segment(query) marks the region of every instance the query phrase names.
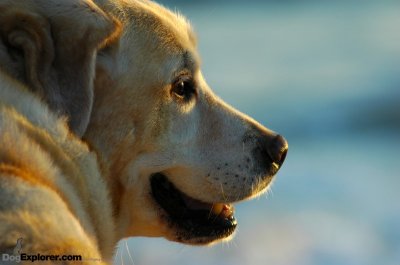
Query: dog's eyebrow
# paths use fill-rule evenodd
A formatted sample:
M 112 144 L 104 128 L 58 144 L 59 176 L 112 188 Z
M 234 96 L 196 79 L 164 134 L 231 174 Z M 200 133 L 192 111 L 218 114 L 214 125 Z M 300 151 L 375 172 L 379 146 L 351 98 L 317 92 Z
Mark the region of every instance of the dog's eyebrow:
M 182 55 L 183 59 L 183 68 L 189 69 L 190 71 L 194 72 L 195 69 L 198 68 L 198 63 L 197 65 L 196 61 L 191 52 L 187 51 L 184 51 Z

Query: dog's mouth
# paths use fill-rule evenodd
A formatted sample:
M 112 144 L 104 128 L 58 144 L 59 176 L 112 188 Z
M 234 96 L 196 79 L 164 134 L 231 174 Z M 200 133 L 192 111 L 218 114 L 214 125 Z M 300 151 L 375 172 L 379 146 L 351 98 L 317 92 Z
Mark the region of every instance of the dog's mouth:
M 231 235 L 237 226 L 237 222 L 234 216 L 234 209 L 232 205 L 220 203 L 206 203 L 192 198 L 180 191 L 168 180 L 166 176 L 161 173 L 157 173 L 152 175 L 150 179 L 152 195 L 154 199 L 167 214 L 170 222 L 179 229 L 178 233 L 175 240 L 180 242 L 198 244 L 206 244 L 216 240 L 225 238 Z

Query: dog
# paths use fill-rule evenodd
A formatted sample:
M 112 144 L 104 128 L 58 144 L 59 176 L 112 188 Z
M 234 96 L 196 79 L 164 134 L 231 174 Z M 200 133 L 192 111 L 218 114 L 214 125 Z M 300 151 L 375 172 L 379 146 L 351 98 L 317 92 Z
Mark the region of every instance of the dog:
M 58 47 L 83 56 L 74 60 L 64 56 L 57 61 L 60 66 L 51 71 L 57 80 L 44 85 L 36 81 L 39 72 L 46 68 L 39 61 L 32 71 L 25 65 L 28 57 L 24 56 L 15 66 L 2 58 L 15 51 L 9 48 L 0 54 L 0 59 L 8 79 L 16 90 L 21 90 L 13 78 L 23 83 L 32 94 L 41 94 L 44 103 L 38 105 L 48 105 L 58 118 L 53 123 L 44 119 L 46 132 L 62 126 L 65 134 L 69 127 L 73 133 L 67 142 L 52 140 L 51 146 L 67 154 L 80 174 L 70 173 L 57 178 L 46 172 L 46 181 L 35 182 L 43 194 L 28 197 L 17 190 L 26 185 L 23 177 L 12 178 L 9 171 L 1 172 L 0 178 L 8 183 L 2 192 L 2 198 L 17 194 L 17 198 L 22 198 L 19 203 L 7 201 L 4 207 L 15 207 L 11 214 L 19 217 L 22 207 L 35 216 L 45 208 L 55 210 L 45 216 L 55 226 L 47 226 L 50 233 L 61 232 L 54 247 L 31 231 L 42 231 L 37 221 L 22 223 L 15 219 L 0 218 L 0 223 L 15 229 L 14 233 L 6 233 L 9 238 L 0 241 L 0 251 L 20 237 L 24 238 L 24 248 L 30 251 L 38 249 L 60 250 L 56 253 L 64 253 L 64 243 L 77 253 L 84 253 L 85 257 L 100 257 L 107 262 L 111 259 L 114 246 L 119 239 L 135 236 L 163 237 L 169 240 L 194 245 L 210 244 L 231 238 L 237 226 L 232 204 L 258 196 L 267 190 L 273 178 L 284 162 L 288 148 L 287 140 L 225 103 L 211 91 L 200 71 L 200 57 L 196 49 L 196 37 L 189 23 L 184 17 L 150 1 L 119 0 L 71 1 L 64 0 L 65 4 L 74 3 L 68 11 L 74 16 L 54 24 L 61 27 L 73 22 L 85 24 L 84 15 L 78 16 L 75 9 L 85 3 L 85 9 L 108 21 L 108 29 L 90 29 L 81 34 L 88 37 L 97 32 L 104 37 L 90 48 L 90 52 L 80 48 L 82 41 L 71 47 L 73 41 L 56 41 Z M 56 1 L 42 1 L 40 6 L 42 13 L 53 19 L 49 12 L 60 14 Z M 41 44 L 59 32 L 72 34 L 76 30 L 60 31 L 35 34 L 35 43 Z M 73 158 L 75 154 L 84 154 L 85 164 Z M 51 89 L 51 83 L 61 84 L 55 95 Z M 73 227 L 67 237 L 64 232 L 69 225 Z M 32 5 L 22 6 L 29 11 L 36 10 Z M 84 66 L 86 70 L 73 69 L 74 65 Z M 40 59 L 38 48 L 32 57 Z M 90 60 L 85 64 L 78 64 L 81 59 Z M 77 73 L 83 75 L 79 80 L 73 76 Z M 36 120 L 20 109 L 24 116 Z M 69 117 L 68 121 L 59 117 L 63 115 Z M 59 203 L 57 212 L 53 204 Z M 13 128 L 7 123 L 3 128 Z M 26 152 L 25 157 L 34 152 Z M 54 192 L 48 196 L 49 189 Z M 31 202 L 25 205 L 29 197 Z
M 119 25 L 89 0 L 60 0 L 54 1 L 42 0 L 0 0 L 0 7 L 0 264 L 8 263 L 13 261 L 32 262 L 23 258 L 22 254 L 59 255 L 60 260 L 63 254 L 78 254 L 82 259 L 108 257 L 112 257 L 114 238 L 114 230 L 108 190 L 101 176 L 96 156 L 78 136 L 85 131 L 92 104 L 93 84 L 96 54 L 99 48 L 111 40 Z
M 264 192 L 285 159 L 288 145 L 284 138 L 226 104 L 213 93 L 202 75 L 200 68 L 200 57 L 196 48 L 196 37 L 189 23 L 184 17 L 150 1 L 97 0 L 96 4 L 108 14 L 113 16 L 123 25 L 119 39 L 98 52 L 94 85 L 95 97 L 90 121 L 83 138 L 98 155 L 102 170 L 111 192 L 113 211 L 116 217 L 117 237 L 142 236 L 164 237 L 170 240 L 190 244 L 208 244 L 231 237 L 237 225 L 231 203 L 249 199 Z

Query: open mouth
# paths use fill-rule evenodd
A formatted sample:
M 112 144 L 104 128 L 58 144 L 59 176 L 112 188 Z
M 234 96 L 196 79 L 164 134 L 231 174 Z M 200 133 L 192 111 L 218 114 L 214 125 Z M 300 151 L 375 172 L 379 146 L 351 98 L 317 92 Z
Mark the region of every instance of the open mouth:
M 183 238 L 176 240 L 191 240 L 195 238 L 209 238 L 208 242 L 228 237 L 233 233 L 237 225 L 237 222 L 234 216 L 234 209 L 230 204 L 214 203 L 205 203 L 190 197 L 177 189 L 162 173 L 157 173 L 152 175 L 150 180 L 151 184 L 152 195 L 155 200 L 168 215 L 170 221 L 184 232 Z

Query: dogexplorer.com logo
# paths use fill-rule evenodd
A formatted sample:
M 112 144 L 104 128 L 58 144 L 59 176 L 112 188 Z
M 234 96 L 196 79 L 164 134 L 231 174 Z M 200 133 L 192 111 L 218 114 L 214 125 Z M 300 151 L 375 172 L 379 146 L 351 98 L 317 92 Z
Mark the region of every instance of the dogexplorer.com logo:
M 1 256 L 1 261 L 6 262 L 13 262 L 20 263 L 21 259 L 21 255 L 22 245 L 23 238 L 19 238 L 17 241 L 16 245 L 13 250 L 13 254 L 3 253 Z
M 23 245 L 22 247 L 23 238 L 18 238 L 16 245 L 11 253 L 5 253 L 1 254 L 0 259 L 0 265 L 7 264 L 14 264 L 19 263 L 22 261 L 39 262 L 37 263 L 50 262 L 61 262 L 64 264 L 65 261 L 73 261 L 82 262 L 83 260 L 82 255 L 72 255 L 50 254 L 46 253 L 46 254 L 37 253 L 29 254 L 22 252 Z M 86 261 L 97 262 L 101 262 L 101 258 L 86 258 L 85 262 Z
M 82 262 L 83 260 L 82 255 L 71 255 L 49 254 L 45 254 L 37 253 L 29 254 L 22 252 L 23 245 L 22 247 L 23 238 L 18 238 L 16 245 L 11 253 L 5 253 L 1 254 L 0 259 L 0 265 L 7 264 L 14 264 L 22 262 L 20 261 L 36 262 L 41 263 L 46 262 L 50 262 L 54 263 L 56 262 L 75 261 Z M 101 258 L 87 258 L 86 261 L 97 262 L 101 262 Z

